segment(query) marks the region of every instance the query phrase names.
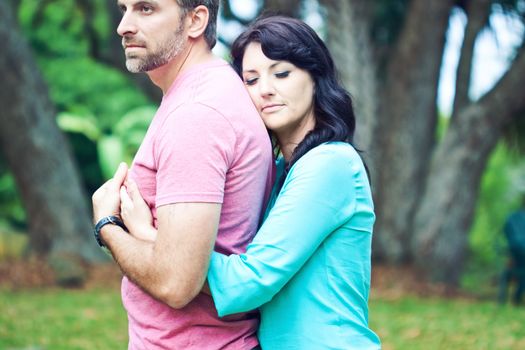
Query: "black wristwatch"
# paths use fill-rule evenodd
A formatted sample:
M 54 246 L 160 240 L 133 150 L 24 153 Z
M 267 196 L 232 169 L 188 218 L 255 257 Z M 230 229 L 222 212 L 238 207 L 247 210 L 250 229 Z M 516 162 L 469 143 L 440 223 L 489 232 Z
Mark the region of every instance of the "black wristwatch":
M 128 232 L 128 231 L 125 225 L 120 218 L 114 215 L 110 215 L 112 216 L 108 216 L 104 217 L 97 222 L 94 229 L 94 236 L 98 244 L 101 248 L 107 252 L 108 251 L 109 251 L 106 246 L 103 242 L 100 236 L 100 231 L 104 226 L 108 224 L 112 224 L 116 225 L 120 227 L 125 231 Z

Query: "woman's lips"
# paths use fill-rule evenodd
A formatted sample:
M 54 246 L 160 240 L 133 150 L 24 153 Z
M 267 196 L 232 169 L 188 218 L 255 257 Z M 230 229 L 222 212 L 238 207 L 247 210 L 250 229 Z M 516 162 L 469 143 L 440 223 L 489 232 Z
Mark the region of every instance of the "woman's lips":
M 263 106 L 264 107 L 260 110 L 265 113 L 270 113 L 275 112 L 283 108 L 284 106 L 284 104 L 270 104 Z

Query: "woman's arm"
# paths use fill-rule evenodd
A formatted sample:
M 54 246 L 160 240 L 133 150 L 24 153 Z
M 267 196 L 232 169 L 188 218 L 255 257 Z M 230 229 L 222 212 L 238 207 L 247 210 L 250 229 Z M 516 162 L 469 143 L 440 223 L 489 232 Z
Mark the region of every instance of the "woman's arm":
M 228 256 L 213 252 L 208 273 L 208 283 L 217 309 L 220 316 L 252 310 L 271 300 L 280 290 L 297 272 L 322 243 L 327 236 L 346 221 L 355 209 L 354 181 L 352 177 L 356 174 L 355 161 L 344 148 L 327 145 L 315 148 L 298 161 L 290 171 L 277 200 L 268 217 L 247 250 L 245 254 Z

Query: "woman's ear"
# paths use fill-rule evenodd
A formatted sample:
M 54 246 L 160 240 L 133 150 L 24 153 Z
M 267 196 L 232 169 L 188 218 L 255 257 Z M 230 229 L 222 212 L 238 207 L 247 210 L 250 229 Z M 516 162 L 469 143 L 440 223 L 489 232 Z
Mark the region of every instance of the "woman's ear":
M 188 37 L 195 39 L 202 36 L 207 27 L 209 19 L 209 12 L 207 7 L 203 5 L 199 5 L 192 10 L 189 15 L 190 24 L 188 30 Z

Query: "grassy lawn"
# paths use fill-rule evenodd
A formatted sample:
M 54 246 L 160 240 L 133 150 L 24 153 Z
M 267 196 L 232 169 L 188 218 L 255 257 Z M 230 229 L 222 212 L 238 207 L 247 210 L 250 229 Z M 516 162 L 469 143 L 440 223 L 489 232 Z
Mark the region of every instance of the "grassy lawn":
M 510 305 L 500 306 L 493 302 L 485 302 L 462 300 L 438 299 L 425 299 L 409 297 L 405 297 L 392 301 L 377 299 L 372 300 L 370 304 L 370 326 L 381 336 L 384 350 L 398 349 L 423 350 L 442 349 L 505 350 L 510 349 L 514 350 L 525 349 L 525 307 L 517 308 Z
M 101 349 L 125 349 L 127 342 L 126 317 L 121 305 L 119 293 L 114 289 L 97 289 L 76 291 L 53 289 L 44 290 L 10 291 L 0 291 L 0 349 L 48 350 Z M 382 337 L 384 350 L 399 349 L 447 349 L 491 349 L 525 349 L 525 308 L 502 307 L 490 302 L 478 302 L 461 300 L 425 299 L 410 297 L 403 297 L 395 300 L 373 299 L 370 304 L 370 315 L 371 327 Z
M 70 290 L 46 289 L 11 292 L 5 291 L 0 291 L 0 350 L 32 350 L 117 349 L 127 349 L 127 319 L 121 303 L 118 290 Z

